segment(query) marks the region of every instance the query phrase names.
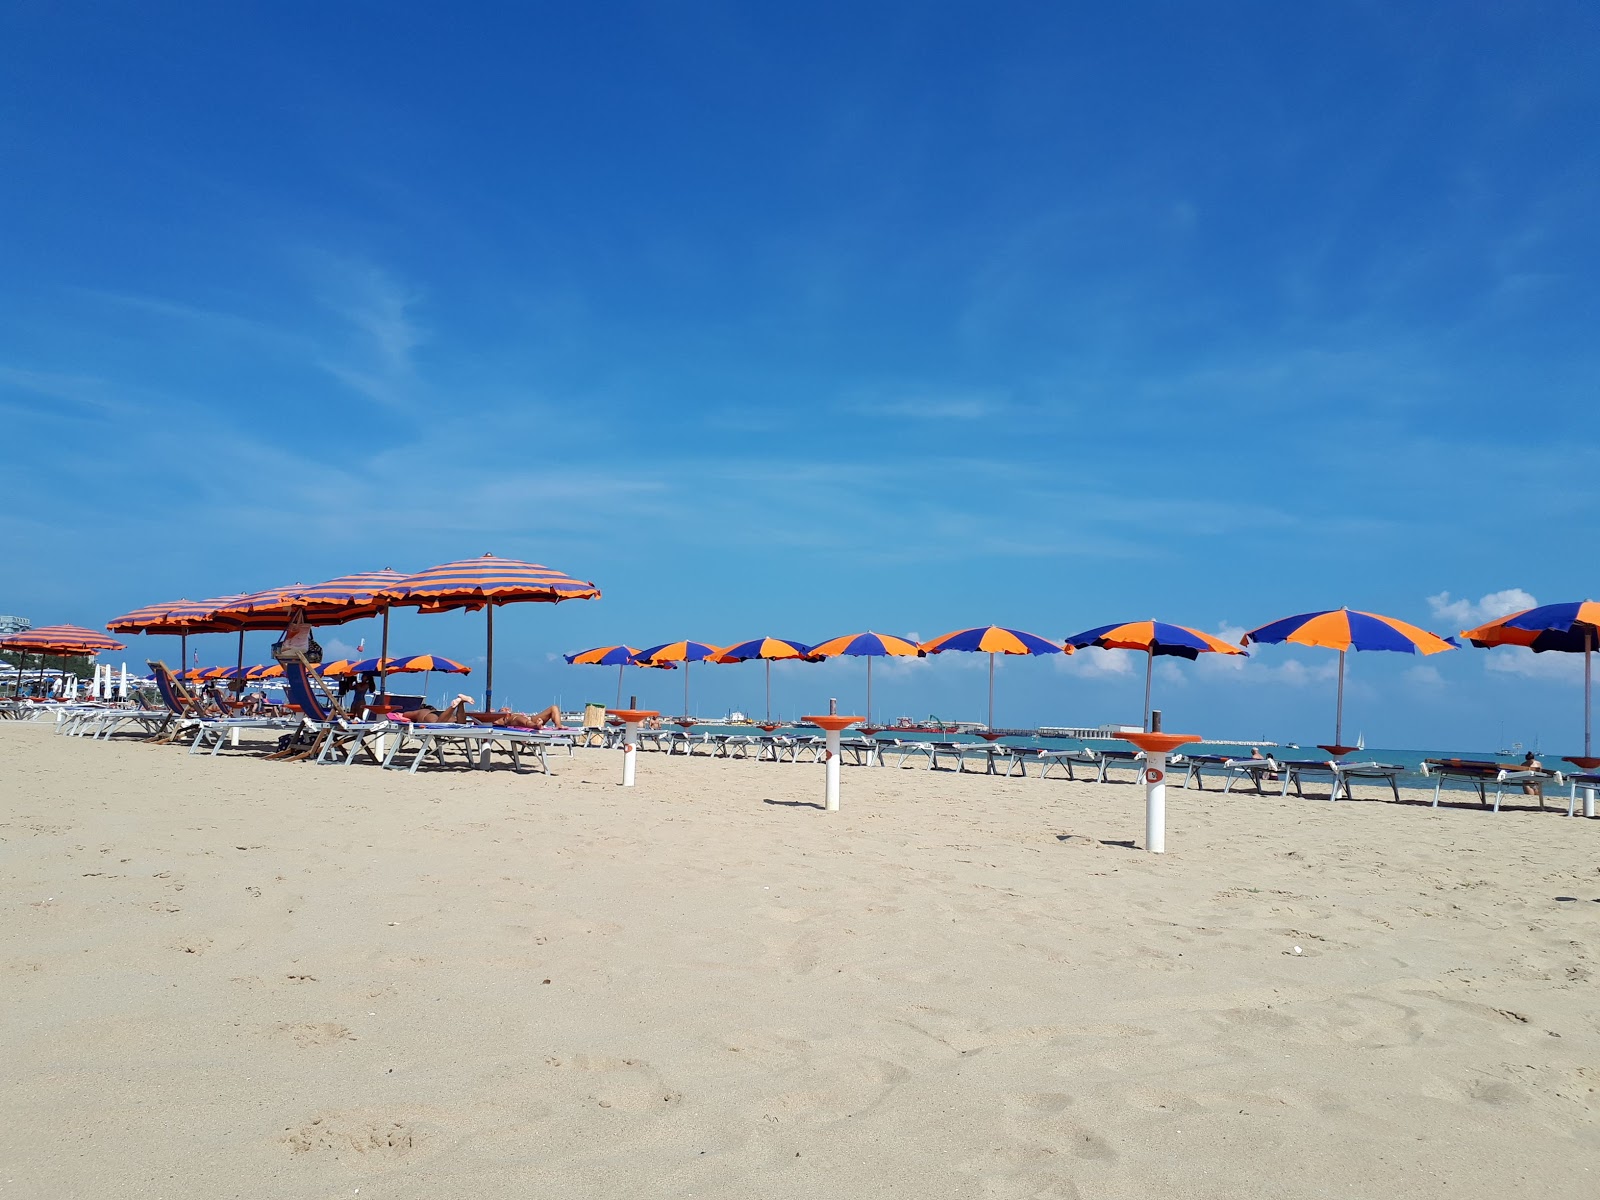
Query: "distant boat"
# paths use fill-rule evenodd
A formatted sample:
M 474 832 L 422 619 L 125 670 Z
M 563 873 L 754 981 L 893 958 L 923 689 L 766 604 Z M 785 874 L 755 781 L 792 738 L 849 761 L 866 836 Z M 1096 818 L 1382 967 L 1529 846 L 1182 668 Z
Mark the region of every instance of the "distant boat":
M 1364 734 L 1358 732 L 1358 736 L 1355 749 L 1361 751 L 1365 750 Z

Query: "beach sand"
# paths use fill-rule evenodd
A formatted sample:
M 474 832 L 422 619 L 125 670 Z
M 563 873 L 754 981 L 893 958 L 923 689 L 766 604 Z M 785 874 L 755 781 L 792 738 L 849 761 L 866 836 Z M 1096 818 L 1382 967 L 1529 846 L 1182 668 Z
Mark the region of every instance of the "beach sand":
M 1516 807 L 1505 812 L 1170 792 L 1168 855 L 1142 853 L 1142 791 L 1135 787 L 847 767 L 840 814 L 821 812 L 822 767 L 641 756 L 638 788 L 624 792 L 615 750 L 553 759 L 557 777 L 458 771 L 404 774 L 53 737 L 46 724 L 0 724 L 0 1052 L 5 1059 L 0 1197 L 624 1197 L 1582 1197 L 1600 1193 L 1600 824 Z

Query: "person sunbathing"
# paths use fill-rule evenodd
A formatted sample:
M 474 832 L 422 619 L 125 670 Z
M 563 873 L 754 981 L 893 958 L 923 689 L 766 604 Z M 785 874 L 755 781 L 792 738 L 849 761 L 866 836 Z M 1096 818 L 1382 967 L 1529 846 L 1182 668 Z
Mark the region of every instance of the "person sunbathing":
M 472 701 L 472 697 L 463 694 L 459 694 L 447 709 L 441 711 L 425 705 L 418 709 L 405 712 L 398 715 L 408 721 L 429 724 L 438 723 L 461 724 L 466 722 L 467 707 Z
M 539 729 L 548 724 L 560 726 L 562 722 L 562 715 L 558 706 L 553 704 L 535 714 L 509 713 L 507 709 L 500 710 L 508 713 L 506 719 L 500 723 L 509 728 Z

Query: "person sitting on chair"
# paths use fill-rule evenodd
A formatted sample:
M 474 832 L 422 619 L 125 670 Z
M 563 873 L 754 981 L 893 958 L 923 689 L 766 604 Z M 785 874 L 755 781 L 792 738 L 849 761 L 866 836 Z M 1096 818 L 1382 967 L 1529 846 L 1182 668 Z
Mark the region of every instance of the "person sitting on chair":
M 1539 798 L 1542 806 L 1544 801 L 1542 780 L 1531 780 L 1523 783 L 1522 787 L 1525 794 Z M 1542 771 L 1542 766 L 1534 752 L 1530 750 L 1526 754 L 1519 768 L 1523 771 Z

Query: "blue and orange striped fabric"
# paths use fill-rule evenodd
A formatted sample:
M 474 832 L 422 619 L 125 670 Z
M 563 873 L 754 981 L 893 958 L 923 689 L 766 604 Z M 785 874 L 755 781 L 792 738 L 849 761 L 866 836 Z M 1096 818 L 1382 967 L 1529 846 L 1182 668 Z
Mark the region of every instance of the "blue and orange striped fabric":
M 727 648 L 714 659 L 719 663 L 735 663 L 754 659 L 775 660 L 787 660 L 798 659 L 810 661 L 817 661 L 809 646 L 804 643 L 788 639 L 762 637 L 738 643 Z
M 925 651 L 916 642 L 892 635 L 883 635 L 871 632 L 836 637 L 811 647 L 810 654 L 818 658 L 825 658 L 843 655 L 872 657 L 885 656 L 925 656 Z
M 487 555 L 445 564 L 408 576 L 384 593 L 396 605 L 417 607 L 429 612 L 482 608 L 486 605 L 514 602 L 556 602 L 573 599 L 596 599 L 602 594 L 593 583 L 578 580 L 546 566 Z
M 239 594 L 196 601 L 186 599 L 144 606 L 107 622 L 108 631 L 123 633 L 168 634 L 174 635 L 238 630 L 240 626 L 215 619 L 213 615 L 216 611 L 242 599 Z
M 686 640 L 663 644 L 640 651 L 637 657 L 640 662 L 649 665 L 657 665 L 676 662 L 692 663 L 714 658 L 722 652 L 720 648 L 709 644 Z
M 9 635 L 0 641 L 0 649 L 52 655 L 88 655 L 125 650 L 126 646 L 103 633 L 71 625 L 57 625 L 37 628 Z
M 1070 636 L 1065 640 L 1071 647 L 1139 650 L 1155 656 L 1178 656 L 1194 661 L 1200 653 L 1212 652 L 1246 656 L 1246 651 L 1210 634 L 1188 627 L 1150 620 L 1103 626 Z
M 303 610 L 307 622 L 314 625 L 339 624 L 376 615 L 389 603 L 389 592 L 409 578 L 406 574 L 390 569 L 347 575 L 318 584 L 269 589 L 236 598 L 231 604 L 221 606 L 210 614 L 213 619 L 236 622 L 240 628 L 282 628 L 296 608 Z
M 429 672 L 467 674 L 471 673 L 471 668 L 463 664 L 445 657 L 429 654 L 402 657 L 391 660 L 390 673 L 406 673 Z
M 1514 613 L 1461 633 L 1462 637 L 1481 648 L 1505 645 L 1525 646 L 1536 652 L 1583 652 L 1589 649 L 1600 649 L 1600 602 L 1586 600 L 1545 605 Z
M 1246 633 L 1241 643 L 1287 643 L 1340 650 L 1387 651 L 1427 655 L 1458 648 L 1453 642 L 1418 627 L 1391 617 L 1345 609 L 1302 614 L 1278 620 Z
M 624 645 L 610 645 L 595 648 L 569 655 L 563 655 L 568 664 L 584 665 L 637 665 L 638 649 Z
M 1063 653 L 1063 646 L 1038 635 L 1001 627 L 990 626 L 966 629 L 952 632 L 922 644 L 922 649 L 930 655 L 949 650 L 1025 655 Z M 1069 646 L 1064 652 L 1072 653 Z

